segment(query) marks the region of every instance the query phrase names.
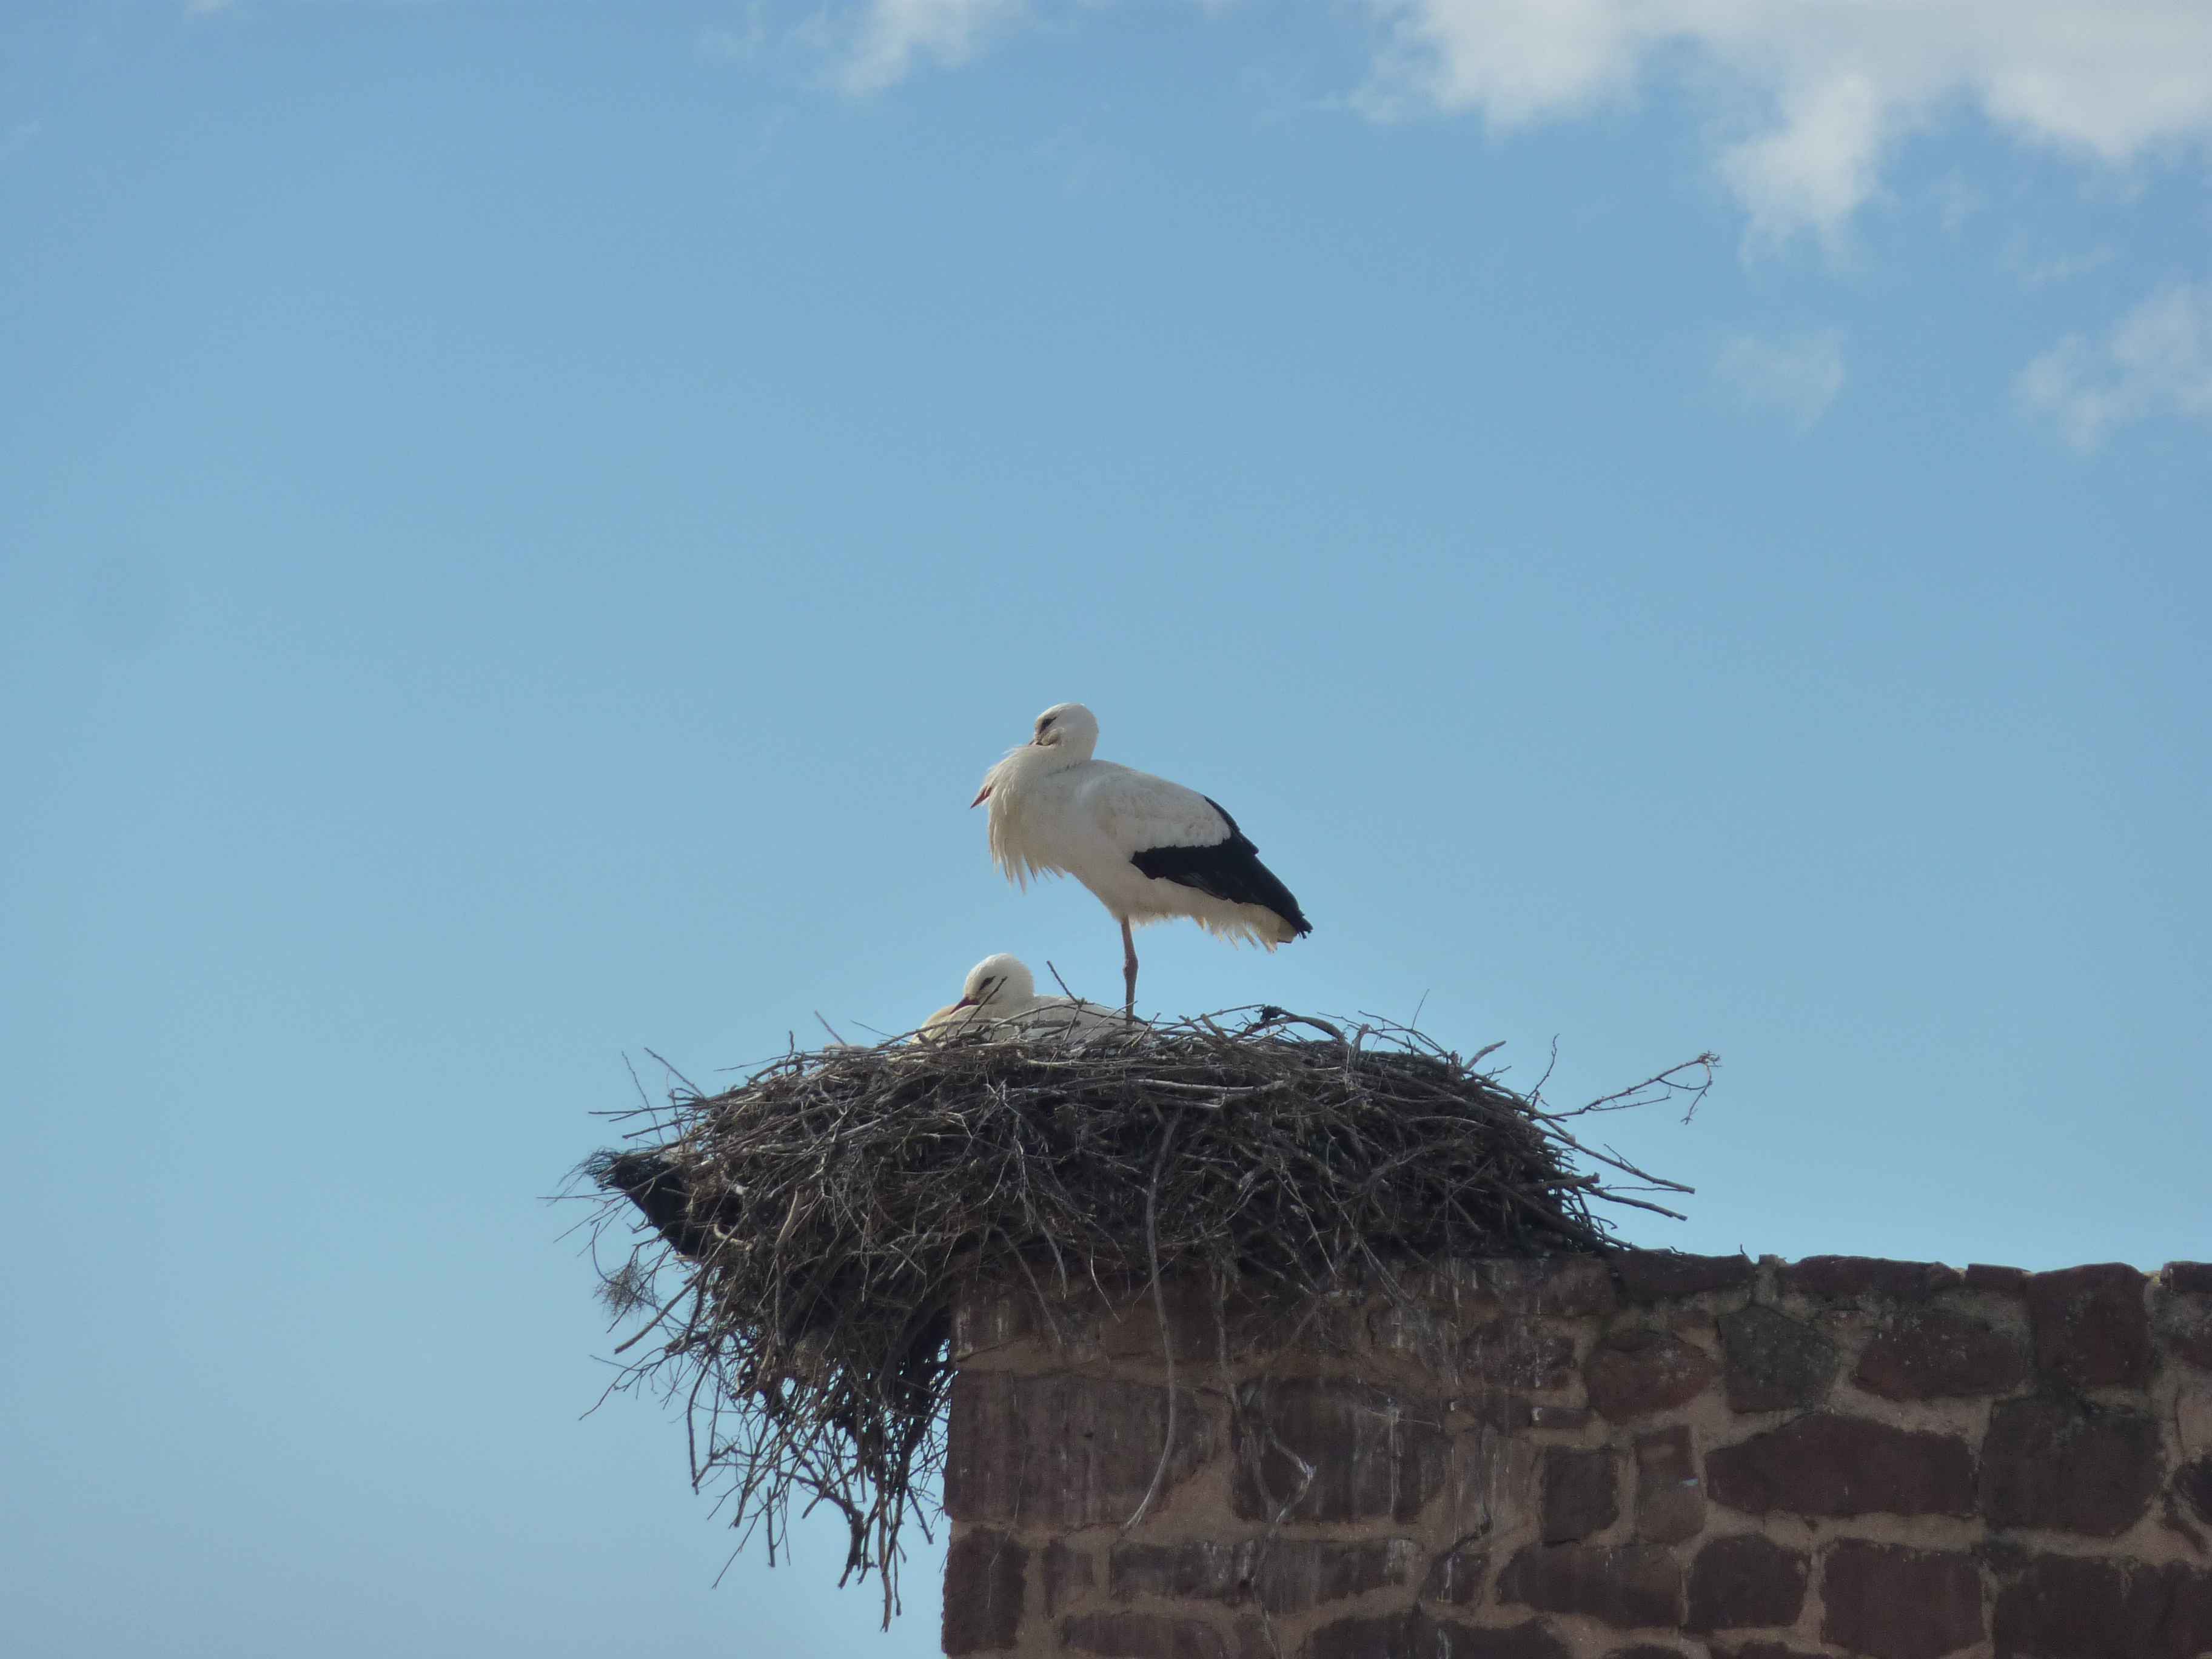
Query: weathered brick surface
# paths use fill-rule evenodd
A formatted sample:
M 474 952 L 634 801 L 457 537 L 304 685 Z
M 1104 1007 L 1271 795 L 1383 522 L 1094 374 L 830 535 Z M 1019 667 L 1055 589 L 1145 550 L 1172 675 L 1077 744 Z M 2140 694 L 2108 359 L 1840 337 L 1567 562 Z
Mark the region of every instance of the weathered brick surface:
M 1777 1267 L 1667 1255 L 1450 1265 L 1407 1274 L 1413 1303 L 1338 1297 L 1291 1350 L 1178 1369 L 1177 1434 L 1150 1519 L 1121 1535 L 1159 1465 L 1168 1414 L 1151 1313 L 1089 1305 L 1063 1319 L 1071 1346 L 1009 1315 L 967 1318 L 958 1331 L 996 1338 L 955 1381 L 945 1495 L 957 1524 L 947 1568 L 944 1641 L 956 1656 L 1055 1651 L 1123 1659 L 2212 1659 L 2212 1267 L 2172 1263 L 2153 1281 L 2123 1266 L 2046 1273 L 1839 1257 Z M 1176 1330 L 1199 1331 L 1212 1316 L 1180 1286 L 1169 1296 Z
M 1455 1606 L 1474 1602 L 1481 1595 L 1489 1565 L 1488 1553 L 1479 1547 L 1463 1545 L 1437 1553 L 1422 1582 L 1421 1599 Z
M 2212 1296 L 2212 1262 L 2175 1261 L 2166 1264 L 2160 1271 L 2159 1279 L 2164 1288 L 2176 1293 Z
M 2024 1399 L 1999 1402 L 1983 1443 L 1980 1472 L 1982 1510 L 1990 1525 L 2000 1528 L 2046 1528 L 2114 1537 L 2144 1515 L 2160 1481 L 2160 1437 L 2157 1423 L 2146 1414 L 2051 1399 Z
M 1766 1307 L 1753 1304 L 1722 1316 L 1717 1322 L 1726 1360 L 1725 1387 L 1730 1406 L 1741 1413 L 1815 1406 L 1826 1396 L 1841 1362 L 1837 1346 L 1811 1327 Z
M 1635 1445 L 1637 1479 L 1635 1534 L 1640 1541 L 1672 1544 L 1694 1536 L 1705 1528 L 1706 1508 L 1703 1483 L 1698 1477 L 1692 1455 L 1691 1430 L 1684 1425 L 1638 1437 Z
M 1623 1421 L 1685 1404 L 1705 1389 L 1717 1373 L 1718 1366 L 1706 1350 L 1665 1331 L 1628 1329 L 1612 1332 L 1595 1346 L 1583 1367 L 1583 1379 L 1593 1407 L 1608 1420 Z
M 1350 1618 L 1325 1626 L 1311 1637 L 1305 1659 L 1576 1659 L 1569 1646 L 1544 1620 L 1532 1620 L 1508 1627 L 1475 1627 L 1446 1618 L 1436 1618 L 1418 1608 L 1401 1614 Z
M 2212 1575 L 2179 1565 L 2150 1567 L 2115 1561 L 2046 1555 L 2033 1559 L 2003 1586 L 1996 1598 L 1991 1627 L 1997 1659 L 2195 1659 L 2212 1646 Z
M 1229 1542 L 1188 1540 L 1174 1544 L 1121 1543 L 1113 1547 L 1109 1559 L 1109 1584 L 1115 1597 L 1155 1596 L 1237 1602 L 1254 1600 L 1273 1614 L 1291 1613 L 1384 1587 L 1409 1583 L 1421 1552 L 1411 1539 L 1385 1539 L 1342 1542 L 1279 1538 Z
M 1404 1397 L 1358 1382 L 1303 1379 L 1251 1384 L 1241 1390 L 1232 1438 L 1236 1461 L 1233 1499 L 1237 1514 L 1249 1519 L 1328 1522 L 1386 1517 L 1411 1522 L 1443 1486 L 1447 1446 L 1441 1403 L 1434 1399 Z
M 1682 1573 L 1673 1552 L 1658 1547 L 1565 1545 L 1556 1547 L 1530 1546 L 1518 1552 L 1501 1573 L 1498 1589 L 1500 1601 L 1524 1604 L 1551 1613 L 1582 1613 L 1621 1628 L 1677 1626 L 1681 1620 Z
M 1019 1542 L 997 1531 L 977 1529 L 955 1540 L 948 1553 L 941 1631 L 943 1650 L 948 1656 L 967 1655 L 1013 1645 L 1022 1618 L 1028 1552 Z
M 2212 1295 L 2175 1295 L 2166 1296 L 2157 1320 L 2157 1345 L 2165 1352 L 2201 1370 L 2212 1371 Z
M 1727 1291 L 1752 1282 L 1756 1266 L 1745 1255 L 1704 1256 L 1662 1252 L 1631 1251 L 1607 1258 L 1623 1298 L 1644 1305 L 1711 1291 Z
M 1565 1387 L 1571 1379 L 1575 1346 L 1572 1338 L 1564 1334 L 1535 1329 L 1509 1321 L 1467 1340 L 1460 1350 L 1462 1373 L 1472 1382 L 1505 1389 L 1554 1390 Z
M 1611 1525 L 1619 1516 L 1615 1454 L 1608 1448 L 1583 1450 L 1553 1446 L 1544 1452 L 1541 1538 L 1546 1545 L 1583 1540 Z
M 1095 1586 L 1097 1574 L 1092 1558 L 1055 1539 L 1043 1552 L 1042 1566 L 1045 1612 L 1053 1615 Z M 946 1594 L 951 1595 L 950 1575 Z
M 1144 1613 L 1115 1611 L 1069 1616 L 1061 1625 L 1061 1639 L 1067 1650 L 1106 1659 L 1261 1659 L 1268 1651 L 1263 1628 L 1256 1619 L 1238 1620 L 1224 1627 L 1195 1619 Z
M 1167 1392 L 1147 1385 L 1063 1374 L 1034 1376 L 965 1370 L 957 1376 L 952 1391 L 945 1492 L 945 1510 L 957 1520 L 1071 1527 L 1125 1521 L 1150 1488 L 1167 1433 Z M 1195 1395 L 1185 1392 L 1178 1403 L 1176 1445 L 1163 1485 L 1171 1488 L 1213 1454 L 1212 1422 Z
M 1943 1264 L 1849 1256 L 1813 1256 L 1784 1267 L 1781 1284 L 1790 1292 L 1820 1298 L 1838 1300 L 1868 1297 L 1901 1301 L 1919 1300 L 1962 1282 L 1957 1271 Z
M 1832 1413 L 1816 1413 L 1706 1455 L 1708 1492 L 1716 1501 L 1758 1516 L 1778 1510 L 1808 1516 L 1842 1517 L 1869 1513 L 1971 1515 L 1976 1507 L 1972 1457 L 1965 1442 L 1949 1434 L 1900 1430 L 1886 1425 Z
M 2039 1368 L 2076 1389 L 2111 1385 L 2141 1389 L 2150 1378 L 2153 1356 L 2142 1273 L 2124 1264 L 2100 1264 L 2031 1275 L 2025 1290 Z
M 1972 1556 L 1961 1553 L 1923 1551 L 1844 1540 L 1826 1550 L 1822 1570 L 1823 1619 L 1820 1630 L 1825 1639 L 1875 1659 L 1936 1659 L 1979 1642 L 1984 1638 L 1981 1571 Z
M 1811 1556 L 1753 1534 L 1713 1539 L 1698 1550 L 1689 1576 L 1686 1630 L 1702 1633 L 1722 1629 L 1794 1626 L 1802 1608 L 1810 1577 Z
M 1854 1379 L 1860 1387 L 1895 1400 L 2002 1394 L 2019 1387 L 2028 1376 L 2031 1364 L 2026 1345 L 2016 1337 L 1970 1315 L 1940 1306 L 1907 1309 L 1875 1334 L 1863 1351 Z
M 2175 1472 L 2172 1484 L 2174 1493 L 2186 1512 L 2193 1515 L 2197 1520 L 2212 1525 L 2212 1455 L 2206 1455 L 2181 1466 Z

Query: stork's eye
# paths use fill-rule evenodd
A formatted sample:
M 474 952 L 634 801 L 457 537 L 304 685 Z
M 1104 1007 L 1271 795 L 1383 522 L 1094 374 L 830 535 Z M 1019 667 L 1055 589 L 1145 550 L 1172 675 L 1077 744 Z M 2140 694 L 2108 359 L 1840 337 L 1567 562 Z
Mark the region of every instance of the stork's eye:
M 1054 723 L 1054 717 L 1047 716 L 1039 720 L 1037 729 L 1040 733 L 1049 730 Z

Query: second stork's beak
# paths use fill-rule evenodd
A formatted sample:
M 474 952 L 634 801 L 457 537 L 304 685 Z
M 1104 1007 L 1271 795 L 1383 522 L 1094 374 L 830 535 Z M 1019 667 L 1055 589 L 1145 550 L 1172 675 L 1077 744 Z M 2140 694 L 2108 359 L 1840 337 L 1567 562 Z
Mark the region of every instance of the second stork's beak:
M 954 1008 L 963 1008 L 981 1006 L 980 1002 L 975 998 L 964 996 L 954 1005 Z

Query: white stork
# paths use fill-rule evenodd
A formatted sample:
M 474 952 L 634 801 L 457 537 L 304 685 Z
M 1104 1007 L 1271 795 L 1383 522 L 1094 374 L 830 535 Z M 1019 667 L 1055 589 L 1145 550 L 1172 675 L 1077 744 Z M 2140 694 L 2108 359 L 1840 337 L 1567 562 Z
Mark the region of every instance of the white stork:
M 1092 757 L 1098 733 L 1097 718 L 1081 703 L 1062 703 L 1038 716 L 1031 741 L 1012 750 L 988 773 L 972 805 L 988 802 L 988 839 L 993 859 L 1008 878 L 1024 887 L 1032 876 L 1072 874 L 1095 895 L 1120 923 L 1124 950 L 1125 1014 L 1132 1019 L 1138 966 L 1131 927 L 1182 915 L 1222 938 L 1255 942 L 1269 951 L 1312 930 L 1292 894 L 1262 863 L 1229 813 L 1209 798 L 1167 780 Z
M 960 1000 L 933 1013 L 921 1029 L 923 1040 L 929 1041 L 987 1024 L 1007 1024 L 1025 1036 L 1063 1030 L 1078 1034 L 1110 1028 L 1113 1021 L 1106 1011 L 1075 998 L 1037 996 L 1032 971 L 1015 956 L 1000 952 L 980 962 L 967 974 Z

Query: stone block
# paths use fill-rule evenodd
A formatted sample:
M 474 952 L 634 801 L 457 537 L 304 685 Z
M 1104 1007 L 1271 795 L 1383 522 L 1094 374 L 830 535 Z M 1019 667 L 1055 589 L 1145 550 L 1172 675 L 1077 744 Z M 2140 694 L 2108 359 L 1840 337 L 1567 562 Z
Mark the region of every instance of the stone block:
M 1536 1429 L 1565 1432 L 1578 1432 L 1586 1427 L 1593 1415 L 1587 1407 L 1536 1403 L 1528 1406 L 1528 1425 Z
M 1822 1565 L 1823 1639 L 1875 1659 L 1936 1659 L 1981 1642 L 1984 1635 L 1981 1571 L 1973 1556 L 1962 1553 L 1923 1551 L 1844 1540 L 1828 1547 Z
M 1694 1465 L 1690 1428 L 1680 1425 L 1638 1437 L 1635 1447 L 1638 1472 L 1635 1531 L 1639 1541 L 1665 1544 L 1682 1541 L 1698 1534 L 1704 1528 L 1706 1508 L 1705 1492 Z
M 1501 1602 L 1521 1603 L 1547 1613 L 1583 1614 L 1622 1628 L 1678 1626 L 1682 1617 L 1682 1573 L 1671 1551 L 1650 1545 L 1601 1546 L 1565 1545 L 1558 1547 L 1528 1546 L 1517 1552 L 1500 1575 L 1497 1596 Z
M 1167 1435 L 1167 1393 L 1161 1388 L 1066 1375 L 1027 1376 L 963 1370 L 952 1386 L 945 1492 L 945 1511 L 955 1520 L 1066 1528 L 1123 1522 L 1150 1488 Z M 1212 1421 L 1196 1395 L 1179 1390 L 1175 1443 L 1162 1487 L 1169 1491 L 1212 1455 L 1216 1447 Z
M 1706 1351 L 1672 1334 L 1651 1330 L 1627 1329 L 1613 1331 L 1595 1346 L 1583 1367 L 1584 1382 L 1593 1407 L 1610 1421 L 1620 1422 L 1685 1404 L 1710 1386 L 1720 1367 Z
M 1109 1557 L 1109 1587 L 1116 1598 L 1147 1595 L 1237 1603 L 1255 1599 L 1273 1615 L 1295 1613 L 1381 1588 L 1410 1583 L 1420 1552 L 1411 1539 L 1387 1539 L 1344 1542 L 1277 1538 L 1233 1542 L 1199 1540 L 1158 1544 L 1130 1541 L 1115 1546 Z
M 1231 1498 L 1238 1516 L 1261 1521 L 1334 1522 L 1388 1517 L 1401 1522 L 1412 1522 L 1444 1486 L 1449 1442 L 1443 1428 L 1440 1402 L 1352 1382 L 1302 1379 L 1249 1383 L 1239 1390 L 1231 1430 L 1236 1461 Z
M 1788 1291 L 1813 1297 L 1833 1300 L 1917 1301 L 1962 1283 L 1962 1275 L 1945 1264 L 1849 1256 L 1813 1256 L 1783 1267 L 1782 1284 Z
M 2212 1575 L 2177 1565 L 2153 1568 L 2110 1560 L 2062 1556 L 2034 1556 L 2003 1585 L 1996 1600 L 1993 1624 L 1995 1650 L 2000 1659 L 2194 1659 L 2212 1647 Z
M 1541 1540 L 1547 1545 L 1580 1540 L 1610 1526 L 1620 1516 L 1614 1453 L 1608 1448 L 1583 1450 L 1552 1446 L 1544 1450 Z
M 2027 1346 L 2019 1339 L 1967 1314 L 1941 1307 L 1916 1307 L 1905 1310 L 1875 1334 L 1863 1352 L 1854 1379 L 1859 1386 L 1891 1399 L 1907 1400 L 2007 1393 L 2024 1383 L 2031 1369 Z
M 2031 1275 L 2026 1288 L 2037 1364 L 2043 1371 L 2077 1389 L 2111 1385 L 2138 1389 L 2148 1385 L 2154 1362 L 2144 1295 L 2145 1276 L 2131 1267 L 2115 1263 L 2087 1266 Z
M 1011 1647 L 1015 1643 L 1021 1622 L 1028 1551 L 1018 1542 L 998 1531 L 978 1528 L 965 1531 L 951 1542 L 945 1565 L 941 1635 L 943 1652 L 949 1656 L 960 1656 Z
M 1794 1626 L 1802 1612 L 1810 1574 L 1810 1556 L 1753 1534 L 1712 1539 L 1699 1550 L 1689 1574 L 1686 1630 L 1700 1633 L 1729 1628 Z
M 1982 1447 L 1980 1478 L 1982 1512 L 1995 1528 L 2045 1528 L 2109 1537 L 2126 1530 L 2147 1511 L 2162 1475 L 2160 1437 L 2156 1422 L 2146 1414 L 2051 1399 L 2021 1399 L 1997 1403 Z
M 1431 1561 L 1420 1591 L 1421 1599 L 1455 1606 L 1473 1603 L 1480 1600 L 1488 1569 L 1489 1559 L 1486 1552 L 1476 1547 L 1463 1545 L 1437 1554 Z
M 1304 1650 L 1305 1659 L 1575 1659 L 1570 1646 L 1541 1620 L 1529 1620 L 1514 1626 L 1479 1628 L 1432 1617 L 1419 1608 L 1401 1614 L 1349 1618 L 1326 1626 L 1315 1632 Z
M 1738 1413 L 1803 1407 L 1818 1404 L 1825 1398 L 1839 1367 L 1840 1358 L 1835 1344 L 1811 1327 L 1767 1307 L 1753 1304 L 1722 1316 L 1717 1322 L 1726 1360 L 1724 1380 L 1730 1407 Z
M 2030 1276 L 2027 1270 L 2013 1267 L 1985 1264 L 1970 1264 L 1965 1271 L 1964 1282 L 1966 1289 L 1993 1294 L 2018 1294 L 2024 1291 L 2026 1281 Z
M 1219 1626 L 1194 1618 L 1116 1611 L 1069 1616 L 1060 1626 L 1060 1638 L 1066 1650 L 1105 1659 L 1262 1659 L 1269 1651 L 1261 1625 L 1255 1619 Z
M 1778 1510 L 1804 1516 L 1844 1517 L 1868 1513 L 1972 1515 L 1976 1504 L 1972 1456 L 1964 1440 L 1942 1433 L 1906 1431 L 1856 1418 L 1825 1413 L 1813 1414 L 1731 1446 L 1708 1451 L 1705 1460 L 1706 1486 L 1713 1499 L 1744 1512 L 1762 1515 Z
M 1701 1256 L 1664 1251 L 1627 1251 L 1607 1258 L 1623 1298 L 1641 1306 L 1710 1292 L 1731 1290 L 1751 1283 L 1756 1267 L 1746 1255 Z

